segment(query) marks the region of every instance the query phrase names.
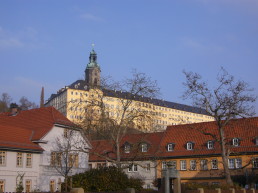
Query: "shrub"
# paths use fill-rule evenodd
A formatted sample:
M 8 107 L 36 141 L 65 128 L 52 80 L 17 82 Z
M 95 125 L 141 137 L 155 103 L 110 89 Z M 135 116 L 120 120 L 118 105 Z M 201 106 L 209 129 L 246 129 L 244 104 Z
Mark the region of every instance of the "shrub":
M 141 179 L 132 178 L 128 178 L 128 177 L 121 169 L 114 167 L 105 167 L 97 169 L 92 169 L 83 173 L 77 174 L 73 176 L 73 187 L 83 187 L 85 192 L 90 191 L 96 192 L 107 191 L 122 191 L 129 187 L 131 188 L 135 188 L 137 190 L 141 190 L 142 188 L 143 183 Z

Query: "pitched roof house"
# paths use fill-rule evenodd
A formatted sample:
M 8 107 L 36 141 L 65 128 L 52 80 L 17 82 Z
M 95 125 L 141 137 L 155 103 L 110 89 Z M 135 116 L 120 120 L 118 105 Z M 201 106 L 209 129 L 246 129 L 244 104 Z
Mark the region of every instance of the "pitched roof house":
M 85 140 L 86 148 L 90 148 L 90 144 L 85 137 L 81 136 L 80 128 L 74 124 L 53 107 L 47 107 L 45 108 L 41 108 L 23 111 L 19 111 L 16 113 L 4 113 L 0 114 L 0 133 L 1 131 L 0 140 L 0 188 L 6 192 L 13 192 L 15 191 L 17 176 L 21 176 L 24 175 L 22 183 L 26 191 L 40 190 L 41 191 L 55 191 L 60 188 L 60 185 L 64 178 L 55 168 L 51 163 L 52 160 L 51 153 L 57 151 L 55 144 L 57 138 L 64 138 L 64 133 L 68 130 L 73 130 L 80 139 Z M 80 153 L 78 153 L 78 164 L 71 170 L 71 174 L 86 170 L 88 166 L 87 163 L 88 155 Z

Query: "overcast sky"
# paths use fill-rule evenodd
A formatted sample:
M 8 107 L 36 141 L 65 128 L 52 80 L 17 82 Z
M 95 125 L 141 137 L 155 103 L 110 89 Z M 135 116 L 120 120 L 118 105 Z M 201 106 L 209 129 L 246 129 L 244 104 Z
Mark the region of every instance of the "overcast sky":
M 93 1 L 85 0 L 68 1 L 64 0 L 29 0 L 25 1 L 15 0 L 0 0 L 0 90 L 0 94 L 7 91 L 12 97 L 14 102 L 18 102 L 20 97 L 25 96 L 30 100 L 39 104 L 41 87 L 45 87 L 45 99 L 62 87 L 70 84 L 76 80 L 84 77 L 84 72 L 91 49 L 91 44 L 94 43 L 103 76 L 112 76 L 116 81 L 130 76 L 132 69 L 144 72 L 158 82 L 161 89 L 162 99 L 185 104 L 192 104 L 180 98 L 184 90 L 182 83 L 185 79 L 182 70 L 199 72 L 208 83 L 214 86 L 216 76 L 221 66 L 237 78 L 247 82 L 255 89 L 254 94 L 258 95 L 258 0 L 252 0 L 104 0 L 97 0 Z M 256 110 L 258 113 L 258 103 L 255 103 Z

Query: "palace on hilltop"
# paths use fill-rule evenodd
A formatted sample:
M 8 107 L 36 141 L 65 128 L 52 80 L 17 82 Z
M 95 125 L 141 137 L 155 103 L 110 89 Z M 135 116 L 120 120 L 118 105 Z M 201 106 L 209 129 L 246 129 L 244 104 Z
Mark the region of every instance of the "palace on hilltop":
M 56 94 L 52 94 L 45 104 L 45 106 L 53 106 L 69 119 L 75 122 L 81 122 L 85 117 L 85 111 L 92 115 L 93 113 L 100 110 L 90 108 L 91 104 L 103 102 L 108 115 L 114 118 L 121 116 L 119 112 L 122 108 L 122 103 L 128 100 L 132 101 L 130 109 L 132 110 L 136 109 L 141 112 L 146 112 L 151 118 L 151 126 L 143 121 L 139 118 L 133 127 L 137 129 L 148 128 L 153 128 L 153 125 L 158 130 L 165 130 L 168 125 L 176 125 L 186 123 L 191 123 L 212 121 L 214 119 L 207 114 L 205 110 L 191 106 L 158 99 L 155 99 L 143 96 L 136 96 L 123 91 L 114 90 L 110 90 L 101 87 L 101 68 L 97 61 L 97 54 L 93 48 L 89 57 L 89 62 L 85 70 L 85 79 L 76 81 L 70 85 L 60 89 Z

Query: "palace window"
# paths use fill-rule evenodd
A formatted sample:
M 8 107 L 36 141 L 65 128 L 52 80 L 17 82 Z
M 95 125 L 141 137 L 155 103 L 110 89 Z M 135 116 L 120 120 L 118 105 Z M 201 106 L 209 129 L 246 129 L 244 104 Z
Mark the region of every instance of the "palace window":
M 6 160 L 6 152 L 4 151 L 0 151 L 0 166 L 5 166 Z
M 138 170 L 138 166 L 135 164 L 133 164 L 129 166 L 128 171 L 129 172 L 137 172 Z
M 213 159 L 212 161 L 211 159 L 211 169 L 218 169 L 218 163 L 217 159 Z
M 208 141 L 207 144 L 207 148 L 210 149 L 214 149 L 214 142 L 212 141 Z
M 196 160 L 190 160 L 190 170 L 196 170 Z
M 17 155 L 16 166 L 18 167 L 22 167 L 22 153 L 19 153 L 18 151 Z
M 200 169 L 203 170 L 208 170 L 208 166 L 207 161 L 206 159 L 202 160 L 200 162 Z
M 26 156 L 26 167 L 32 167 L 32 154 L 31 153 L 27 153 Z
M 187 169 L 186 164 L 186 160 L 180 160 L 180 170 L 186 170 Z

